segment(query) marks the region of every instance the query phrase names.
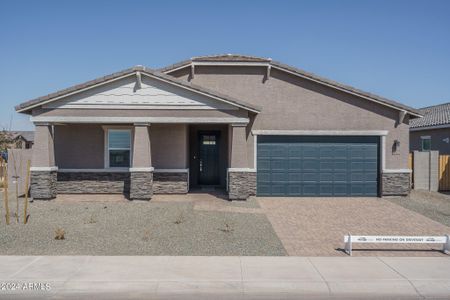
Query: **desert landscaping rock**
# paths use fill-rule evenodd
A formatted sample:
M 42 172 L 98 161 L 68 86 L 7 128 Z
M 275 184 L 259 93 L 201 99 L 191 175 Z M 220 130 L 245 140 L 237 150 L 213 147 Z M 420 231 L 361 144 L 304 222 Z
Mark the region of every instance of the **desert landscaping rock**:
M 223 212 L 219 211 L 198 211 L 193 209 L 194 204 L 189 202 L 160 202 L 136 201 L 92 202 L 36 201 L 30 204 L 30 217 L 28 225 L 18 224 L 14 221 L 7 227 L 2 216 L 0 235 L 0 255 L 186 255 L 197 256 L 222 255 L 226 256 L 235 255 L 279 256 L 287 254 L 265 215 L 261 214 Z M 55 232 L 59 227 L 65 231 L 65 240 L 55 240 Z
M 450 227 L 450 195 L 442 193 L 417 190 L 412 190 L 408 197 L 404 197 L 386 198 L 390 201 L 401 206 L 419 213 L 427 217 L 443 224 Z

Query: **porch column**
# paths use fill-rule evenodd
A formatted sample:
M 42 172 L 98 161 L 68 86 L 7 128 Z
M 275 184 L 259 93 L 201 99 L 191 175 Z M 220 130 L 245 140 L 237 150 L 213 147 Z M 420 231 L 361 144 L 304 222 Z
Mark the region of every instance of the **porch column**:
M 229 133 L 231 138 L 230 143 L 231 147 L 230 152 L 230 167 L 228 170 L 228 187 L 229 199 L 236 200 L 245 200 L 251 195 L 255 195 L 256 189 L 256 175 L 255 171 L 248 168 L 247 144 L 246 131 L 246 124 L 231 124 L 230 126 Z
M 31 196 L 35 199 L 51 199 L 56 197 L 57 193 L 56 185 L 57 179 L 57 167 L 55 166 L 54 147 L 54 135 L 52 125 L 47 123 L 35 123 L 35 132 L 31 168 L 30 167 L 31 179 L 30 190 Z
M 133 149 L 132 158 L 132 166 L 130 169 L 130 199 L 137 200 L 150 200 L 153 194 L 153 170 L 151 158 L 150 124 L 146 123 L 136 123 L 134 127 Z

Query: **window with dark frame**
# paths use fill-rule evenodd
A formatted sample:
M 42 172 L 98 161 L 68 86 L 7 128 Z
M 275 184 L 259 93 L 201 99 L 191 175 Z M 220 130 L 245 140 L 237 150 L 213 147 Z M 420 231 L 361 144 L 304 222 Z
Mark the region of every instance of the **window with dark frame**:
M 123 129 L 108 129 L 108 148 L 109 168 L 126 168 L 130 167 L 131 145 L 131 130 Z
M 430 151 L 431 149 L 431 137 L 421 137 L 421 151 Z

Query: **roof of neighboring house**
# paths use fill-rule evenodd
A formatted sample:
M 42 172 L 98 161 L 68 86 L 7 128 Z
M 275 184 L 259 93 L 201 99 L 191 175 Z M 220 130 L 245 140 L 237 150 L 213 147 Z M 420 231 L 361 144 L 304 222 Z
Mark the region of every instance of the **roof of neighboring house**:
M 105 76 L 76 85 L 53 93 L 37 98 L 21 103 L 14 108 L 19 112 L 29 113 L 33 108 L 48 102 L 54 101 L 58 98 L 84 90 L 120 77 L 130 75 L 139 72 L 185 88 L 187 88 L 195 92 L 201 93 L 214 98 L 218 98 L 218 99 L 236 106 L 255 112 L 260 112 L 261 108 L 257 106 L 221 93 L 194 84 L 174 77 L 146 67 L 140 66 L 137 66 L 124 70 Z
M 11 131 L 12 138 L 15 139 L 20 136 L 24 138 L 26 141 L 30 141 L 33 142 L 34 140 L 34 131 Z
M 450 103 L 446 103 L 433 106 L 425 107 L 418 110 L 423 114 L 423 118 L 415 119 L 411 120 L 410 124 L 410 128 L 415 128 L 428 127 L 445 125 L 450 124 Z
M 404 110 L 414 117 L 420 117 L 421 115 L 420 111 L 414 108 L 392 100 L 346 85 L 321 77 L 309 72 L 275 61 L 270 58 L 265 58 L 234 54 L 225 54 L 227 55 L 219 54 L 221 55 L 202 56 L 194 57 L 166 67 L 159 69 L 159 72 L 170 73 L 170 71 L 187 67 L 196 62 L 233 62 L 240 63 L 238 62 L 257 63 L 266 63 L 271 66 L 294 74 L 337 89 L 363 97 L 400 110 Z

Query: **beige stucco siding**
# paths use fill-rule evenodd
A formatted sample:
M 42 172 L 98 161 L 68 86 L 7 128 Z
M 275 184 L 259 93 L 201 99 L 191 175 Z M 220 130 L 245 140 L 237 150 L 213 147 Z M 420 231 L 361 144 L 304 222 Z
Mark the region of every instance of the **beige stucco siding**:
M 188 167 L 187 156 L 188 151 L 187 138 L 188 133 L 187 130 L 187 125 L 183 124 L 172 125 L 158 124 L 153 124 L 150 129 L 151 135 L 152 157 L 153 167 L 156 169 L 183 169 Z
M 61 169 L 104 169 L 105 144 L 105 131 L 101 125 L 79 125 L 71 124 L 69 125 L 61 125 L 55 126 L 55 157 L 56 165 Z M 188 167 L 187 128 L 186 124 L 175 124 L 171 125 L 157 124 L 153 124 L 150 128 L 151 141 L 152 161 L 153 166 L 157 169 L 183 169 Z M 125 127 L 132 129 L 132 125 Z
M 450 128 L 444 128 L 440 129 L 427 130 L 415 131 L 410 131 L 410 147 L 411 151 L 416 151 L 414 150 L 421 151 L 421 136 L 430 136 L 431 140 L 431 150 L 437 150 L 441 154 L 446 154 L 446 155 L 450 154 L 450 143 L 445 142 L 445 139 L 450 139 Z
M 401 125 L 397 124 L 399 114 L 397 110 L 324 86 L 272 68 L 270 78 L 265 80 L 265 67 L 214 67 L 198 66 L 195 70 L 194 83 L 206 87 L 259 106 L 264 109 L 253 119 L 253 125 L 248 127 L 247 136 L 249 166 L 253 168 L 253 137 L 249 130 L 376 130 L 388 130 L 389 134 L 386 138 L 386 169 L 406 169 L 408 165 L 407 159 L 409 140 L 409 127 L 407 118 Z M 392 153 L 392 146 L 395 140 L 399 140 L 401 146 L 397 153 Z M 179 70 L 177 75 L 183 78 L 187 78 L 184 72 Z
M 54 142 L 55 146 L 55 161 L 57 166 L 61 169 L 77 169 L 81 168 L 90 169 L 100 169 L 104 167 L 104 133 L 103 128 L 99 125 L 58 125 L 54 127 L 55 133 L 55 138 Z

